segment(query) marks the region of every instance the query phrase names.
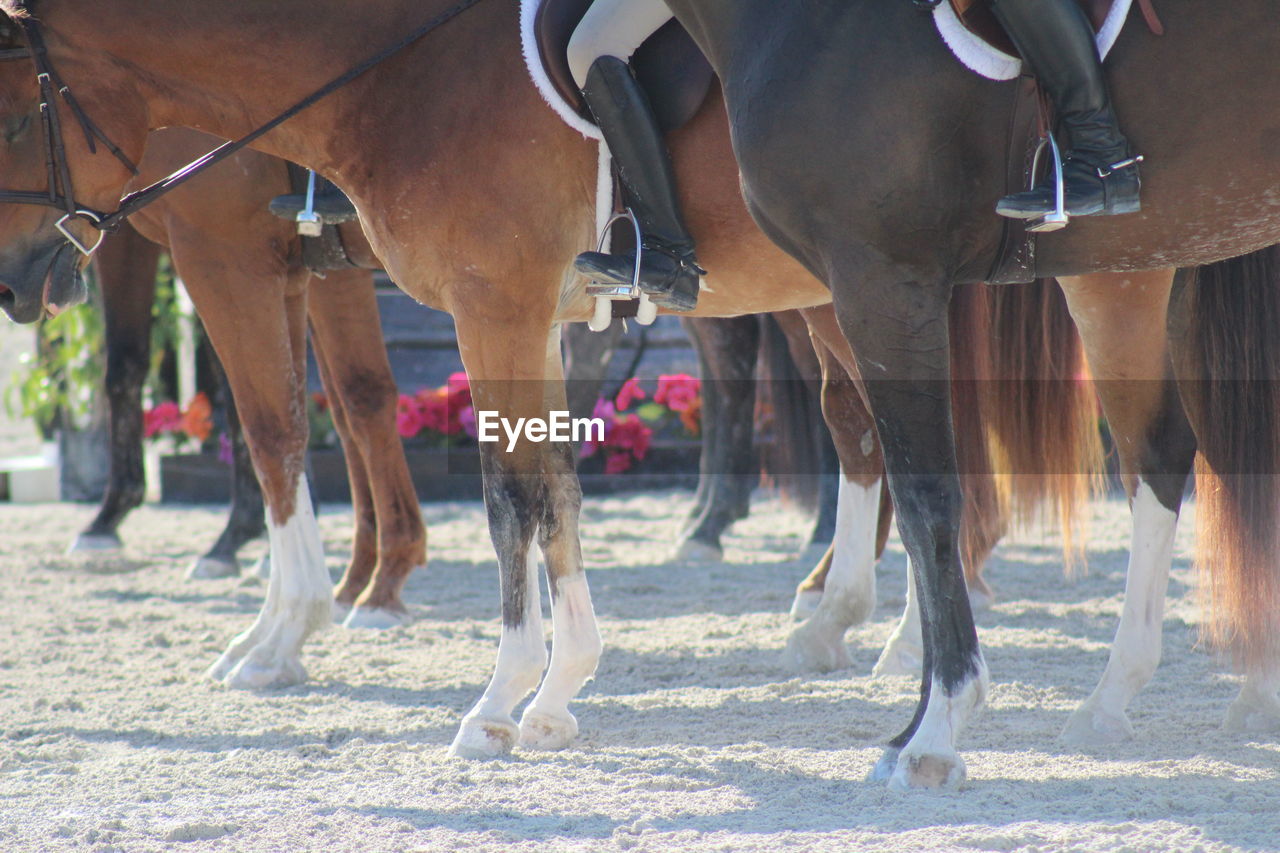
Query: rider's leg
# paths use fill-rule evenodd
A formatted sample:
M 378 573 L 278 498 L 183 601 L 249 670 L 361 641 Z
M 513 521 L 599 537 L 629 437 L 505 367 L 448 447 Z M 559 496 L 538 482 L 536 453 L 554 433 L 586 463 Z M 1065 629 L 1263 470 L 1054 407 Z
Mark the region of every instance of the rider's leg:
M 653 32 L 671 18 L 664 0 L 597 0 L 577 29 L 569 46 L 570 65 L 619 169 L 627 204 L 636 215 L 643 236 L 640 284 L 656 304 L 675 310 L 691 310 L 696 304 L 701 269 L 697 266 L 693 241 L 681 215 L 672 168 L 662 135 L 648 100 L 625 60 Z M 586 276 L 616 283 L 630 283 L 635 255 L 586 252 L 579 256 L 574 265 Z
M 991 8 L 1056 106 L 1063 144 L 1066 211 L 1071 215 L 1118 214 L 1140 210 L 1138 169 L 1126 138 L 1120 132 L 1107 89 L 1091 25 L 1076 0 L 991 0 Z M 1016 218 L 1034 218 L 1055 208 L 1053 185 L 1046 182 L 1030 191 L 1007 196 L 996 205 L 998 214 Z

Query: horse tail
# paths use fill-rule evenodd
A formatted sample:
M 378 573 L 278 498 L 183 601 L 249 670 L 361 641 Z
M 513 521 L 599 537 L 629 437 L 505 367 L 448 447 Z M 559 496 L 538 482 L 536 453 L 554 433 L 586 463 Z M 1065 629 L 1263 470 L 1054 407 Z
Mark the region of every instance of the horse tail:
M 759 344 L 759 371 L 762 382 L 758 383 L 757 409 L 764 415 L 756 420 L 767 424 L 773 440 L 763 442 L 761 465 L 763 479 L 777 489 L 784 501 L 791 502 L 808 511 L 816 511 L 819 501 L 823 466 L 822 442 L 831 442 L 822 417 L 820 398 L 820 376 L 806 376 L 794 359 L 784 330 L 772 314 L 760 314 L 761 326 Z
M 958 463 L 964 497 L 961 524 L 961 557 L 969 587 L 986 587 L 981 576 L 986 557 L 1008 528 L 1008 504 L 997 483 L 987 434 L 984 389 L 991 375 L 990 348 L 981 344 L 991 335 L 989 307 L 981 284 L 960 286 L 953 293 L 950 312 L 950 347 L 953 379 L 951 385 L 953 422 Z
M 1230 649 L 1237 660 L 1247 666 L 1263 663 L 1280 651 L 1280 505 L 1280 338 L 1280 247 L 1273 247 L 1188 272 L 1187 290 L 1181 294 L 1186 337 L 1174 339 L 1184 345 L 1192 376 L 1200 380 L 1182 384 L 1183 397 L 1196 428 L 1199 452 L 1196 461 L 1199 592 L 1206 616 L 1204 633 L 1214 644 Z
M 997 469 L 1010 475 L 1002 478 L 1016 523 L 1023 524 L 1046 518 L 1056 520 L 1063 539 L 1064 564 L 1069 573 L 1084 557 L 1086 507 L 1104 485 L 1104 456 L 1099 428 L 1099 406 L 1088 375 L 1083 346 L 1070 316 L 1064 295 L 1055 280 L 1043 280 L 1015 287 L 988 287 L 985 292 L 991 312 L 991 382 L 983 383 L 985 405 Z

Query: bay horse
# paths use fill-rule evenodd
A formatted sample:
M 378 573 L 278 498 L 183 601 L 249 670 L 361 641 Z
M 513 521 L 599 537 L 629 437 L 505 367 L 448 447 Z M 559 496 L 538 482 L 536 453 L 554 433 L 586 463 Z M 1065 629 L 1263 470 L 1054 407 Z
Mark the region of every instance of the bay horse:
M 342 228 L 349 253 L 366 267 L 328 271 L 321 279 L 303 266 L 295 226 L 268 213 L 269 199 L 291 189 L 285 163 L 256 151 L 244 151 L 219 169 L 170 194 L 129 218 L 134 229 L 148 240 L 168 251 L 221 359 L 241 415 L 246 442 L 260 475 L 268 507 L 292 497 L 279 468 L 280 460 L 305 449 L 308 430 L 298 408 L 306 392 L 304 312 L 335 426 L 345 451 L 355 520 L 351 560 L 333 596 L 337 613 L 349 627 L 385 628 L 402 623 L 408 613 L 399 595 L 412 569 L 425 564 L 426 535 L 395 421 L 396 390 L 382 337 L 370 267 L 377 265 L 356 223 Z M 136 182 L 157 181 L 219 141 L 195 130 L 173 128 L 149 134 Z M 144 346 L 150 330 L 136 316 L 122 350 Z M 192 569 L 197 576 L 224 576 L 232 566 L 202 559 Z M 104 278 L 104 301 L 111 306 L 124 302 L 111 291 L 116 279 Z M 288 347 L 289 358 L 262 358 L 262 347 Z M 124 308 L 149 317 L 151 299 L 140 299 Z M 143 376 L 116 376 L 129 384 L 137 402 Z
M 983 701 L 986 678 L 958 565 L 959 488 L 949 409 L 946 311 L 953 283 L 986 275 L 998 228 L 987 211 L 999 188 L 1000 157 L 985 128 L 1005 124 L 1003 89 L 970 79 L 950 62 L 908 7 L 822 3 L 823 19 L 849 26 L 852 9 L 888 23 L 849 36 L 883 74 L 906 72 L 907 96 L 871 84 L 842 92 L 838 140 L 799 120 L 762 129 L 743 102 L 744 64 L 759 51 L 736 52 L 707 33 L 739 37 L 749 26 L 735 8 L 756 15 L 758 45 L 775 46 L 786 31 L 764 28 L 798 10 L 736 0 L 731 3 L 671 3 L 726 77 L 726 100 L 716 95 L 670 140 L 684 204 L 709 276 L 698 314 L 716 316 L 818 306 L 835 299 L 838 322 L 817 331 L 839 361 L 865 381 L 918 587 L 924 631 L 924 689 L 917 712 L 876 773 L 904 786 L 954 784 L 964 776 L 954 736 Z M 415 298 L 453 313 L 476 405 L 515 419 L 565 408 L 556 326 L 590 317 L 591 303 L 567 263 L 592 240 L 596 153 L 546 107 L 530 83 L 510 79 L 521 65 L 513 2 L 482 2 L 254 143 L 258 149 L 311 166 L 343 187 L 360 212 L 370 243 L 394 280 Z M 149 128 L 186 123 L 230 138 L 248 131 L 324 85 L 334 67 L 351 67 L 447 4 L 393 0 L 359 11 L 339 0 L 204 4 L 182 0 L 48 0 L 36 7 L 51 61 L 106 137 L 136 156 Z M 482 699 L 464 718 L 452 750 L 460 755 L 499 756 L 519 742 L 538 749 L 565 746 L 578 730 L 567 704 L 595 670 L 601 648 L 576 536 L 580 496 L 569 446 L 521 441 L 510 454 L 488 444 L 482 451 L 486 504 L 502 582 L 502 633 L 494 676 Z M 220 666 L 248 658 L 263 684 L 300 678 L 299 646 L 328 606 L 323 569 L 313 548 L 304 487 L 294 500 L 271 503 L 274 571 L 268 604 L 254 628 L 232 645 Z M 898 191 L 899 170 L 847 169 L 843 181 L 801 172 L 772 190 L 784 201 L 800 190 L 814 194 L 808 243 L 770 218 L 756 184 L 770 155 L 762 144 L 801 126 L 811 167 L 889 126 L 873 119 L 876 98 L 905 109 L 919 135 L 893 133 L 895 160 L 932 166 L 915 172 L 925 188 L 966 186 L 970 219 L 952 219 Z M 1095 376 L 1108 380 L 1167 376 L 1164 346 L 1144 350 L 1137 342 L 1161 341 L 1169 273 L 1065 280 Z M 1103 396 L 1125 460 L 1139 521 L 1171 537 L 1176 471 L 1189 466 L 1193 439 L 1178 419 L 1176 395 L 1113 382 Z M 1182 231 L 1161 242 L 1159 228 L 1108 242 L 1105 229 L 1086 222 L 1046 242 L 1045 271 L 1067 273 L 1149 264 L 1154 245 L 1173 263 L 1195 264 L 1254 248 L 1278 236 L 1265 229 L 1215 247 L 1196 237 L 1201 220 L 1187 212 Z M 12 205 L 0 214 L 0 305 L 17 319 L 32 319 L 44 308 L 44 279 L 65 238 L 54 228 L 58 212 Z M 43 151 L 29 66 L 0 68 L 3 184 L 39 191 Z M 77 205 L 108 209 L 131 176 L 127 168 L 70 135 L 64 146 Z M 1171 0 L 1169 17 L 1199 36 L 1237 32 L 1252 51 L 1268 54 L 1255 2 L 1228 21 Z M 878 249 L 852 267 L 847 226 L 871 222 L 868 249 L 906 234 L 929 243 L 898 252 Z M 546 562 L 555 624 L 549 667 L 531 545 L 537 540 Z M 1146 111 L 1118 86 L 1121 112 L 1155 125 L 1205 104 L 1189 97 Z M 755 227 L 739 192 L 723 105 L 726 101 L 753 212 L 800 262 L 780 251 Z M 1162 88 L 1184 68 L 1122 37 L 1118 57 L 1159 68 Z M 1149 576 L 1169 550 L 1145 532 L 1130 575 Z M 901 214 L 851 217 L 830 197 L 837 186 L 844 205 L 907 206 Z M 1122 661 L 1127 695 L 1085 708 L 1089 720 L 1124 706 L 1137 668 Z M 1212 123 L 1183 122 L 1203 156 Z M 1173 174 L 1188 175 L 1190 160 L 1153 148 Z M 1244 92 L 1267 91 L 1263 75 L 1233 79 Z M 1207 112 L 1219 120 L 1242 114 L 1219 97 Z M 287 478 L 302 486 L 300 460 L 290 455 L 281 467 Z M 812 52 L 814 69 L 835 75 L 825 49 Z M 1231 198 L 1258 208 L 1263 200 L 1237 187 Z M 519 727 L 510 713 L 537 688 Z M 1154 211 L 1172 207 L 1153 181 Z M 1196 53 L 1179 35 L 1177 61 Z M 868 66 L 841 56 L 838 71 Z
M 143 459 L 144 424 L 142 394 L 150 367 L 152 316 L 161 246 L 145 238 L 126 222 L 101 246 L 94 259 L 103 307 L 106 365 L 103 384 L 107 401 L 110 447 L 107 485 L 96 515 L 71 543 L 71 552 L 117 550 L 123 547 L 118 528 L 128 514 L 143 503 L 146 487 Z M 242 434 L 233 400 L 227 399 L 227 432 L 231 446 L 231 502 L 227 523 L 215 542 L 188 570 L 189 577 L 216 577 L 239 574 L 240 569 L 236 554 L 243 544 L 265 533 L 263 499 Z M 225 388 L 225 375 L 217 364 L 217 382 Z M 180 204 L 187 194 L 167 202 Z
M 902 787 L 956 785 L 965 776 L 955 737 L 984 702 L 988 676 L 963 588 L 955 532 L 960 500 L 953 441 L 947 422 L 945 309 L 955 284 L 981 280 L 993 266 L 1002 228 L 991 208 L 1004 191 L 1004 148 L 995 134 L 1008 125 L 1010 88 L 981 81 L 951 58 L 929 19 L 906 4 L 827 2 L 783 6 L 763 0 L 671 0 L 671 8 L 699 43 L 722 81 L 745 198 L 755 219 L 772 238 L 831 288 L 843 337 L 852 345 L 885 444 L 890 486 L 901 512 L 899 525 L 916 573 L 925 633 L 925 676 L 920 700 L 909 726 L 891 742 L 872 776 Z M 1272 148 L 1237 144 L 1219 129 L 1275 123 L 1274 92 L 1280 80 L 1273 58 L 1280 44 L 1270 3 L 1233 3 L 1229 14 L 1188 0 L 1169 0 L 1162 8 L 1167 33 L 1161 40 L 1124 32 L 1108 61 L 1117 107 L 1147 160 L 1144 211 L 1124 218 L 1086 220 L 1041 239 L 1036 269 L 1061 281 L 1085 345 L 1120 454 L 1136 523 L 1128 589 L 1148 601 L 1146 612 L 1124 614 L 1104 681 L 1071 723 L 1079 734 L 1110 736 L 1127 726 L 1123 705 L 1150 676 L 1158 655 L 1158 619 L 1183 486 L 1198 442 L 1206 457 L 1225 429 L 1225 412 L 1191 408 L 1192 426 L 1177 397 L 1165 326 L 1174 267 L 1195 267 L 1258 250 L 1280 240 L 1280 175 Z M 1213 559 L 1211 633 L 1235 650 L 1250 675 L 1245 687 L 1275 707 L 1280 589 L 1274 552 L 1253 560 Z M 1262 534 L 1235 526 L 1219 540 L 1254 541 Z M 1254 512 L 1274 524 L 1275 501 Z M 1217 72 L 1210 82 L 1196 70 L 1213 61 Z M 1130 643 L 1141 636 L 1147 643 L 1136 656 Z

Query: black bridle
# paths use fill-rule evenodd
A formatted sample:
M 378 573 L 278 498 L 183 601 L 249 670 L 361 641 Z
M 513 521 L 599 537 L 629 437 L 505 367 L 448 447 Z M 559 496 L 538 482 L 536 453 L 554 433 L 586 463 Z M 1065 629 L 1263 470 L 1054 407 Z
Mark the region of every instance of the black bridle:
M 139 170 L 86 114 L 52 66 L 39 23 L 28 14 L 4 18 L 22 33 L 26 46 L 0 48 L 0 60 L 32 59 L 40 92 L 40 121 L 44 139 L 48 188 L 46 192 L 0 189 L 0 203 L 32 204 L 52 207 L 64 213 L 54 225 L 71 245 L 87 257 L 95 252 L 106 233 L 113 230 L 126 218 L 206 169 L 233 155 L 287 120 L 348 83 L 473 6 L 481 0 L 461 0 L 411 32 L 398 42 L 373 55 L 238 140 L 226 142 L 160 181 L 122 197 L 116 210 L 106 213 L 78 204 L 75 200 L 58 107 L 58 95 L 76 119 L 84 133 L 89 151 L 96 154 L 98 141 L 136 176 Z M 73 219 L 83 219 L 98 231 L 97 239 L 89 246 L 77 239 L 66 225 Z M 26 13 L 28 4 L 16 4 L 17 9 Z

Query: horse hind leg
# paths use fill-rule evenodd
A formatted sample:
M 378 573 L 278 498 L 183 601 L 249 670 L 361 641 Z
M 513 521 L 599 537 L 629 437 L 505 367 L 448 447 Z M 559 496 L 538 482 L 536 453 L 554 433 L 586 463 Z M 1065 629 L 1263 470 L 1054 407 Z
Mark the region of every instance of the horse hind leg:
M 395 420 L 397 390 L 382 337 L 375 292 L 368 271 L 331 272 L 325 280 L 311 282 L 315 295 L 309 309 L 315 351 L 334 414 L 334 422 L 346 451 L 356 522 L 351 563 L 334 593 L 336 608 L 349 610 L 342 621 L 346 628 L 388 629 L 404 624 L 410 616 L 400 594 L 412 571 L 426 564 L 426 531 Z
M 1060 280 L 1083 341 L 1102 404 L 1120 456 L 1120 465 L 1132 510 L 1132 531 L 1123 608 L 1104 674 L 1093 692 L 1069 718 L 1061 737 L 1064 742 L 1075 745 L 1097 745 L 1129 738 L 1133 731 L 1126 712 L 1128 704 L 1153 676 L 1161 657 L 1163 615 L 1175 533 L 1183 490 L 1195 452 L 1195 439 L 1175 388 L 1165 326 L 1173 271 L 1154 271 L 1145 273 L 1103 274 Z

